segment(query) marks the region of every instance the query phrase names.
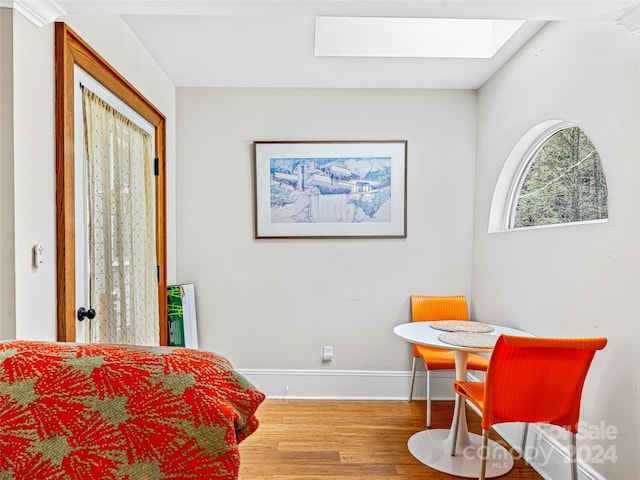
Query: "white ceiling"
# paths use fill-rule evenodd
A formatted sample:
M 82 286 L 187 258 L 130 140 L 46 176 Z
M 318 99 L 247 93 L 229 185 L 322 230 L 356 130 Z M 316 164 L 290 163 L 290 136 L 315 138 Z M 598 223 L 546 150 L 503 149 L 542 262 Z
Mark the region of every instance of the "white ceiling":
M 66 14 L 119 13 L 177 87 L 283 87 L 432 88 L 477 89 L 541 28 L 549 21 L 563 20 L 616 21 L 622 18 L 637 17 L 639 1 L 597 0 L 439 0 L 231 0 L 225 1 L 204 0 L 47 0 Z M 523 19 L 528 21 L 492 59 L 314 57 L 315 16 Z

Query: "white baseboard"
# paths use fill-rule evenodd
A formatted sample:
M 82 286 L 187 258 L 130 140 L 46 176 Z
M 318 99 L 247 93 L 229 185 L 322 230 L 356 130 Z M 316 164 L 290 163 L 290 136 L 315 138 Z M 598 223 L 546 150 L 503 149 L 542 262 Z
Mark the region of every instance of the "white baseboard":
M 279 399 L 323 399 L 404 400 L 408 399 L 410 386 L 410 372 L 402 371 L 368 371 L 346 370 L 285 370 L 239 369 L 237 370 L 270 398 Z M 454 373 L 447 371 L 436 371 L 431 374 L 432 399 L 437 400 L 453 400 L 453 387 Z M 416 379 L 414 389 L 414 399 L 426 399 L 426 375 L 424 371 L 416 372 Z
M 525 460 L 546 480 L 553 480 L 569 478 L 570 472 L 568 445 L 560 442 L 550 434 L 532 424 L 529 428 L 528 436 L 525 448 Z M 513 447 L 512 452 L 513 456 L 521 454 L 521 440 L 523 428 L 523 423 L 507 423 L 494 426 L 495 431 Z M 606 480 L 606 478 L 597 473 L 590 465 L 578 458 L 578 480 Z
M 408 400 L 411 373 L 407 371 L 314 370 L 246 369 L 237 370 L 271 399 L 315 399 L 348 400 Z M 529 428 L 526 458 L 530 465 L 546 480 L 555 480 L 569 478 L 568 448 L 534 425 Z M 450 371 L 436 371 L 431 373 L 431 391 L 433 400 L 454 400 L 453 387 L 454 373 Z M 517 455 L 520 451 L 523 424 L 518 423 L 496 425 L 495 429 L 512 447 L 512 454 Z M 414 389 L 414 399 L 426 399 L 426 372 L 417 371 Z M 579 460 L 578 465 L 579 480 L 606 480 L 585 463 Z M 470 372 L 469 380 L 479 380 Z

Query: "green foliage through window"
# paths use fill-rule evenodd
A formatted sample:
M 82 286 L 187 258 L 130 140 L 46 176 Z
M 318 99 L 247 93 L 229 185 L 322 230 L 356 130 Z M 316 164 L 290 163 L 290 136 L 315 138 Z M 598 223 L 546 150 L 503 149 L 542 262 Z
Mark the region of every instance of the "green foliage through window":
M 512 228 L 587 221 L 608 218 L 607 187 L 598 152 L 584 132 L 579 127 L 571 126 L 559 130 L 544 141 L 534 152 L 522 177 L 520 187 L 517 193 L 515 211 L 511 224 Z

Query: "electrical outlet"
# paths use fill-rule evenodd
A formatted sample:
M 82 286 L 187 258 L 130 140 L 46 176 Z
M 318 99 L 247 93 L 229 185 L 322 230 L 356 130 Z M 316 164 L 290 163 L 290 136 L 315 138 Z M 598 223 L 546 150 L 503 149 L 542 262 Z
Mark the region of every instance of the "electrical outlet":
M 323 346 L 322 361 L 324 362 L 328 362 L 332 361 L 333 357 L 333 347 L 331 346 Z

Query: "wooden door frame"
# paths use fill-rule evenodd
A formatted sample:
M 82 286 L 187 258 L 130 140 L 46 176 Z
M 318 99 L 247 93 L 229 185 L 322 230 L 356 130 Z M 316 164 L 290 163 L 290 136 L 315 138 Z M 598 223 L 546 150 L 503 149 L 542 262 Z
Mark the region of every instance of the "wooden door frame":
M 166 279 L 166 207 L 165 154 L 166 121 L 164 115 L 69 27 L 63 22 L 55 23 L 56 132 L 56 204 L 57 226 L 57 328 L 59 341 L 76 342 L 75 253 L 75 228 L 74 139 L 74 69 L 76 65 L 94 78 L 155 127 L 155 149 L 159 173 L 156 177 L 156 243 L 158 266 L 158 289 L 160 333 L 160 345 L 166 345 L 168 341 Z

